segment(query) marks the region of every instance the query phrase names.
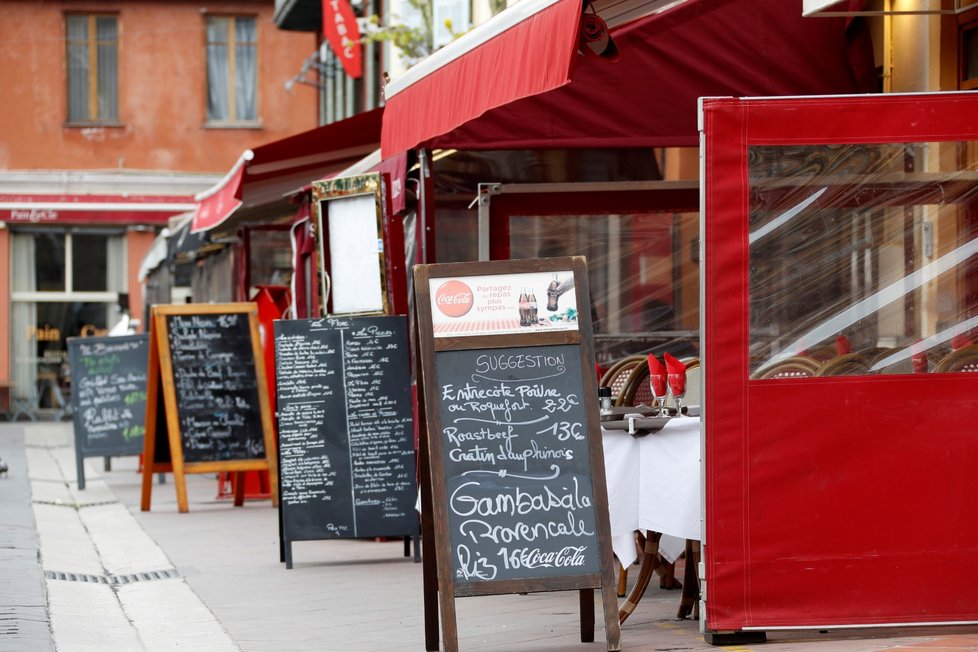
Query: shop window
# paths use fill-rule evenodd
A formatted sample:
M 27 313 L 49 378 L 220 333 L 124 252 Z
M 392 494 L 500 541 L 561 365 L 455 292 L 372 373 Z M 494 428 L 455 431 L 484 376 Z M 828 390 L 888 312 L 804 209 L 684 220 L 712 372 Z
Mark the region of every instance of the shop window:
M 750 292 L 751 370 L 756 379 L 778 376 L 778 369 L 796 362 L 801 366 L 784 376 L 835 375 L 953 371 L 950 353 L 978 343 L 978 190 L 964 164 L 970 143 L 911 143 L 878 145 L 758 146 L 750 148 Z
M 67 367 L 67 337 L 104 335 L 120 318 L 120 293 L 126 292 L 125 242 L 121 233 L 90 231 L 70 232 L 38 229 L 15 231 L 11 234 L 11 317 L 9 330 L 13 395 L 26 401 L 35 409 L 51 408 L 63 411 L 70 394 L 70 371 Z
M 109 236 L 101 234 L 75 234 L 72 239 L 74 251 L 78 254 L 72 257 L 72 283 L 74 291 L 108 291 L 108 249 L 110 240 Z
M 290 286 L 292 270 L 292 249 L 289 229 L 251 229 L 248 234 L 249 254 L 249 297 L 253 295 L 256 287 L 261 285 Z
M 66 19 L 66 41 L 68 116 L 68 124 L 110 124 L 118 122 L 118 21 L 116 16 L 93 14 L 67 14 Z
M 258 121 L 257 106 L 257 20 L 253 17 L 209 16 L 206 20 L 207 119 L 209 123 L 254 123 Z
M 688 249 L 698 234 L 698 214 L 649 213 L 645 214 L 589 215 L 511 216 L 509 220 L 510 257 L 514 259 L 582 255 L 587 258 L 597 361 L 605 362 L 666 345 L 671 353 L 680 356 L 698 356 L 699 304 L 699 275 L 697 262 Z

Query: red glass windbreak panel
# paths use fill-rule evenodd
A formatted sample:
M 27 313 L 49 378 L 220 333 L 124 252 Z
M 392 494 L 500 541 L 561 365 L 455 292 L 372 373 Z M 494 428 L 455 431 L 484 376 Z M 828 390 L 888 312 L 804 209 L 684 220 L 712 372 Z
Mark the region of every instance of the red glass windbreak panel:
M 750 297 L 748 148 L 760 144 L 978 141 L 978 98 L 965 93 L 932 95 L 704 101 L 704 347 L 706 450 L 706 558 L 707 630 L 978 621 L 978 517 L 978 477 L 971 465 L 978 456 L 978 373 L 873 375 L 750 381 Z

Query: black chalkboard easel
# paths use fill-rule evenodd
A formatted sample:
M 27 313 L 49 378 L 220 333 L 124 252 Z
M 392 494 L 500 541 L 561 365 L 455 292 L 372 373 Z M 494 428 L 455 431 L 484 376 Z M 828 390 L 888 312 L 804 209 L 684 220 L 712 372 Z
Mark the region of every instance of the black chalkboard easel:
M 85 490 L 84 458 L 96 456 L 104 457 L 138 455 L 143 449 L 143 443 L 147 380 L 148 334 L 108 337 L 71 337 L 67 339 L 72 382 L 72 399 L 78 489 Z
M 272 488 L 277 486 L 277 469 L 273 428 L 258 328 L 257 307 L 255 303 L 153 305 L 150 325 L 141 509 L 148 512 L 151 502 L 153 472 L 173 471 L 179 512 L 188 512 L 185 474 L 268 470 Z M 243 505 L 243 478 L 237 475 L 234 505 Z M 272 491 L 272 503 L 277 506 L 277 494 Z M 165 413 L 165 419 L 157 419 L 161 408 Z
M 455 597 L 557 590 L 580 590 L 581 642 L 594 641 L 594 589 L 601 589 L 607 650 L 620 650 L 620 632 L 594 368 L 586 262 L 583 257 L 414 266 L 416 317 L 423 396 L 421 431 L 422 533 L 425 547 L 424 588 L 426 650 L 438 650 L 438 611 L 433 594 L 437 586 L 445 650 L 458 650 Z
M 411 385 L 406 319 L 395 316 L 333 316 L 314 319 L 275 321 L 277 420 L 279 440 L 280 531 L 286 568 L 292 568 L 292 541 L 368 537 L 417 536 L 419 529 L 416 508 L 417 491 Z

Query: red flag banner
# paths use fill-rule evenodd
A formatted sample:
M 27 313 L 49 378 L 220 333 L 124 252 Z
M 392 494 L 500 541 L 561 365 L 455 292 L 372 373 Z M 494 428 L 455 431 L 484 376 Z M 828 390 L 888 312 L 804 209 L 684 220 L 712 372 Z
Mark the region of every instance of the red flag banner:
M 334 52 L 340 60 L 347 75 L 354 79 L 360 78 L 362 74 L 362 59 L 360 39 L 360 34 L 356 17 L 351 6 L 347 0 L 323 0 L 322 8 L 323 20 L 323 32 Z

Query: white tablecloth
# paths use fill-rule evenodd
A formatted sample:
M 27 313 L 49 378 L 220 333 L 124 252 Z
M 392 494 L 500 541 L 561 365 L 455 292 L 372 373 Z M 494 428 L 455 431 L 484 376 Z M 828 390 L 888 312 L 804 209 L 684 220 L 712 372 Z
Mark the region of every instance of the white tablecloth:
M 602 430 L 613 549 L 623 565 L 631 565 L 637 557 L 633 534 L 636 529 L 663 533 L 660 550 L 671 562 L 682 551 L 685 539 L 701 540 L 700 419 L 683 417 L 671 420 L 661 431 L 642 437 L 636 438 L 621 430 Z

